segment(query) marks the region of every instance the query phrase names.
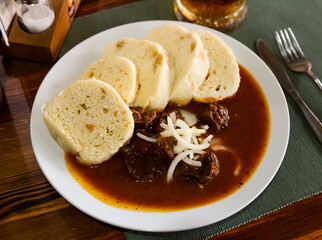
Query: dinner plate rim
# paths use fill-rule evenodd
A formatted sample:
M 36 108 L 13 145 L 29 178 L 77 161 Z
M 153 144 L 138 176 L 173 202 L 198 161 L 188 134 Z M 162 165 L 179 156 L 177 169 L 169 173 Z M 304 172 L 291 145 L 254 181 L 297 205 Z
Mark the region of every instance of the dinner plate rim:
M 79 43 L 58 60 L 48 73 L 41 84 L 36 95 L 32 109 L 30 123 L 30 132 L 33 150 L 40 168 L 47 179 L 59 194 L 73 206 L 92 217 L 109 224 L 131 230 L 161 232 L 169 232 L 187 230 L 202 227 L 223 220 L 245 208 L 264 191 L 276 174 L 284 158 L 289 139 L 290 124 L 288 106 L 283 92 L 274 75 L 262 60 L 251 50 L 243 44 L 229 36 L 215 30 L 202 26 L 184 22 L 160 20 L 142 21 L 122 25 L 103 31 L 92 36 Z M 143 39 L 143 34 L 153 27 L 169 23 L 179 24 L 189 30 L 196 29 L 203 29 L 214 33 L 225 41 L 235 52 L 237 59 L 259 82 L 268 101 L 271 114 L 271 134 L 266 154 L 252 177 L 241 189 L 224 199 L 208 205 L 187 210 L 172 212 L 141 212 L 115 208 L 107 205 L 96 199 L 84 190 L 68 173 L 64 160 L 64 154 L 51 137 L 42 119 L 41 112 L 44 103 L 48 101 L 81 74 L 81 67 L 65 72 L 64 67 L 81 65 L 82 69 L 98 58 L 98 54 L 105 46 L 100 46 L 96 42 L 102 43 L 107 40 L 106 44 L 110 41 L 114 41 L 123 36 Z M 242 203 L 227 210 L 225 206 L 236 203 L 237 198 L 241 199 Z M 273 167 L 268 165 L 267 154 L 273 157 Z M 88 48 L 96 46 L 101 49 L 90 53 Z M 252 66 L 247 60 L 256 61 L 256 66 Z M 57 177 L 63 176 L 67 183 Z M 214 211 L 214 216 L 210 216 L 210 211 Z M 96 208 L 87 205 L 94 203 Z M 280 116 L 272 115 L 278 111 Z M 69 62 L 76 57 L 76 62 Z M 277 153 L 270 153 L 277 148 Z M 81 59 L 85 56 L 89 56 L 85 60 Z M 192 219 L 187 219 L 188 214 Z M 82 197 L 77 198 L 75 194 Z M 215 215 L 219 212 L 219 216 Z

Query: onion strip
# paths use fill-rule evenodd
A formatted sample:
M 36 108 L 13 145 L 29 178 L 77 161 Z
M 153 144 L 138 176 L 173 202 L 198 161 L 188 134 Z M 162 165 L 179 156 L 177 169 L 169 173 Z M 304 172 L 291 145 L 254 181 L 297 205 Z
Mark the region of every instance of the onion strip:
M 185 157 L 181 160 L 188 164 L 192 166 L 201 167 L 202 165 L 200 161 L 193 160 L 187 157 Z M 188 155 L 192 154 L 194 153 L 191 153 Z
M 234 175 L 237 176 L 240 174 L 241 170 L 241 165 L 239 160 L 238 163 L 238 164 L 234 172 Z
M 146 140 L 146 141 L 154 143 L 157 142 L 157 139 L 149 137 L 140 133 L 137 133 L 137 136 L 142 139 Z
M 193 136 L 192 138 L 193 144 L 199 144 L 198 140 L 197 140 L 196 136 Z
M 208 125 L 202 125 L 201 128 L 206 130 L 210 128 L 209 127 Z
M 188 123 L 186 124 L 190 127 L 196 124 L 198 121 L 197 117 L 192 113 L 188 111 L 181 109 L 179 110 L 181 114 L 184 119 L 185 123 Z
M 196 150 L 202 150 L 207 148 L 211 145 L 207 142 L 202 143 L 204 144 L 195 145 L 197 144 L 192 144 L 186 141 L 181 137 L 176 132 L 170 117 L 168 116 L 167 118 L 169 130 L 170 130 L 174 138 L 176 138 L 177 141 L 185 147 L 189 149 Z M 211 136 L 210 134 L 209 136 Z
M 188 156 L 191 152 L 194 152 L 199 153 L 203 151 L 196 151 L 188 150 L 186 151 L 185 151 L 177 155 L 172 161 L 168 170 L 167 175 L 167 182 L 171 182 L 172 181 L 174 172 L 179 162 L 184 158 Z
M 204 139 L 202 140 L 201 144 L 206 143 L 208 143 L 213 137 L 213 135 L 209 135 Z
M 171 112 L 169 115 L 172 120 L 173 123 L 176 123 L 177 121 L 176 113 L 175 112 Z
M 221 151 L 219 150 L 233 152 L 232 150 L 222 145 L 213 145 L 209 148 L 213 151 Z
M 161 124 L 160 122 L 160 126 L 165 129 L 168 129 L 168 125 L 162 122 Z
M 206 133 L 206 129 L 198 129 L 193 127 L 193 128 L 190 129 L 191 133 L 195 136 L 200 136 L 202 134 Z M 160 133 L 161 136 L 163 137 L 167 137 L 172 136 L 172 132 L 167 128 L 165 128 L 164 123 L 164 125 L 160 124 L 161 127 L 166 129 Z M 182 129 L 175 129 L 176 132 L 180 135 L 184 134 L 184 130 Z
M 191 141 L 192 134 L 190 128 L 185 122 L 180 119 L 178 119 L 176 123 L 176 125 L 182 129 L 184 133 L 183 134 L 183 139 L 188 142 L 190 143 Z
M 184 151 L 185 149 L 184 145 L 183 147 L 179 142 L 175 147 L 174 145 L 174 152 L 177 154 Z

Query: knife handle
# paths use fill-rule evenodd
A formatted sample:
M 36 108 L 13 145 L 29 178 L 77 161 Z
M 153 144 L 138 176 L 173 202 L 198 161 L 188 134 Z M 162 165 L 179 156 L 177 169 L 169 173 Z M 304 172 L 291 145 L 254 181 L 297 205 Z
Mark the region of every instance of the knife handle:
M 315 134 L 320 142 L 321 144 L 322 142 L 322 125 L 320 121 L 319 120 L 308 107 L 296 91 L 291 91 L 293 92 L 288 92 L 290 96 L 291 96 L 298 106 L 302 112 L 305 118 L 309 124 Z

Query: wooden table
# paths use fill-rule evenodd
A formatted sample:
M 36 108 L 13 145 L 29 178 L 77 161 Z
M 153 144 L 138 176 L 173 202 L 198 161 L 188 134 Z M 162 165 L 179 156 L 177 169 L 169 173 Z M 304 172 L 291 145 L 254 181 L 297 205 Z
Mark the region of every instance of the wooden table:
M 51 68 L 51 64 L 33 62 L 1 57 L 0 77 L 1 85 L 4 90 L 5 99 L 3 108 L 0 114 L 0 233 L 0 239 L 126 239 L 121 229 L 100 222 L 84 214 L 72 206 L 59 195 L 46 180 L 39 167 L 33 153 L 30 137 L 30 112 L 37 90 L 45 76 Z M 216 236 L 211 239 L 322 239 L 322 193 L 295 203 L 241 226 Z M 78 17 L 133 2 L 138 0 L 83 0 L 76 17 Z

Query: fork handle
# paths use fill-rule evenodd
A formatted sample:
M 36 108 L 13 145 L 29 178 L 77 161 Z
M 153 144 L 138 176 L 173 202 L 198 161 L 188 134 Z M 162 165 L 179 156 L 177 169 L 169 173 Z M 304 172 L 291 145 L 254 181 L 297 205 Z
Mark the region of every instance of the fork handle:
M 289 92 L 289 93 L 298 106 L 302 112 L 305 118 L 309 124 L 315 134 L 321 143 L 322 143 L 322 125 L 318 118 L 313 114 L 311 110 L 310 110 L 302 99 L 297 92 Z
M 319 87 L 320 91 L 322 91 L 322 83 L 321 82 L 315 75 L 311 70 L 308 70 L 306 73 L 314 80 L 318 87 Z

